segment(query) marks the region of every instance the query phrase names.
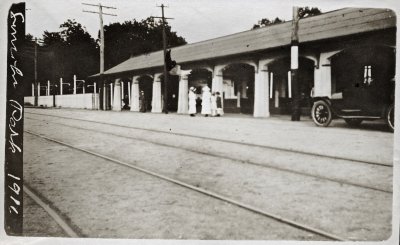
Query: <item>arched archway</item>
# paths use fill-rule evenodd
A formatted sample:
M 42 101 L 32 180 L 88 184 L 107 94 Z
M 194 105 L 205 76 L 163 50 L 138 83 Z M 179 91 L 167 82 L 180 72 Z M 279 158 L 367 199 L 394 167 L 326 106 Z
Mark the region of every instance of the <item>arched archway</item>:
M 197 99 L 196 100 L 196 110 L 199 114 L 201 111 L 201 98 L 202 88 L 206 85 L 211 88 L 212 80 L 212 72 L 204 68 L 197 68 L 192 70 L 190 74 L 188 76 L 188 87 L 195 87 L 196 89 L 196 95 Z
M 270 74 L 269 96 L 270 100 L 270 112 L 273 114 L 290 114 L 292 110 L 292 87 L 290 65 L 290 57 L 284 57 L 277 59 L 268 64 L 268 70 Z M 308 116 L 312 105 L 311 96 L 311 91 L 314 85 L 314 72 L 315 64 L 313 60 L 303 57 L 299 57 L 298 79 L 300 94 L 300 103 L 301 113 Z
M 130 85 L 132 81 L 131 79 L 127 77 L 123 77 L 121 80 L 121 95 L 122 105 L 121 103 L 122 110 L 130 110 L 129 105 L 131 102 L 131 87 Z
M 103 86 L 101 89 L 102 93 L 99 95 L 104 99 L 101 99 L 101 105 L 103 110 L 111 110 L 112 98 L 113 95 L 111 94 L 112 92 L 111 86 L 113 86 L 113 81 L 108 79 L 104 81 Z
M 254 93 L 255 67 L 246 63 L 235 63 L 226 66 L 222 71 L 223 73 L 223 83 L 224 105 L 224 111 L 229 113 L 230 112 L 239 113 L 252 114 L 254 109 Z
M 168 111 L 172 112 L 176 112 L 177 110 L 178 104 L 179 84 L 179 76 L 172 75 L 168 75 L 167 94 L 167 107 Z M 164 75 L 160 75 L 161 85 L 161 98 L 165 97 L 164 96 L 165 85 L 164 82 Z M 164 100 L 162 98 L 162 104 L 164 104 Z
M 188 81 L 189 87 L 195 87 L 200 93 L 203 86 L 208 85 L 211 89 L 212 79 L 212 72 L 204 68 L 195 68 L 197 69 L 192 69 L 192 70 L 188 76 Z
M 153 89 L 152 90 L 153 84 L 153 77 L 149 75 L 143 75 L 138 78 L 139 84 L 139 94 L 142 90 L 144 92 L 144 96 L 146 101 L 146 111 L 151 111 L 152 107 L 152 103 Z

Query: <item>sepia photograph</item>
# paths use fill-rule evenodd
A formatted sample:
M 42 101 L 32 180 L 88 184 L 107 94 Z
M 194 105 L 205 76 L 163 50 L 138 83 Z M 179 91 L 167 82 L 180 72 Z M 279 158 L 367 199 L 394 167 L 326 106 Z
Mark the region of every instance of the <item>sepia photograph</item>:
M 399 70 L 397 56 L 399 4 L 394 1 L 369 1 L 187 0 L 27 0 L 0 2 L 1 18 L 0 46 L 2 58 L 0 94 L 2 183 L 1 196 L 3 228 L 0 237 L 7 244 L 107 244 L 154 244 L 207 244 L 305 242 L 348 242 L 386 244 L 399 244 L 399 135 L 398 130 Z

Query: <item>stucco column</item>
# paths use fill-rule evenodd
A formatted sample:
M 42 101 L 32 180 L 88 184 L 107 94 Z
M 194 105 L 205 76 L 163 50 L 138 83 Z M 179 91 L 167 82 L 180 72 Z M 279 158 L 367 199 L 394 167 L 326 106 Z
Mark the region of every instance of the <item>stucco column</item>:
M 131 82 L 128 82 L 127 91 L 128 89 L 128 97 L 129 103 L 128 104 L 130 107 L 131 103 Z
M 110 105 L 112 110 L 113 104 L 113 83 L 112 82 L 108 85 L 110 85 Z
M 107 88 L 106 81 L 104 81 L 103 84 L 103 89 L 102 87 L 103 93 L 103 109 L 104 111 L 107 110 Z
M 331 97 L 332 92 L 331 75 L 331 64 L 330 57 L 335 54 L 341 51 L 342 50 L 338 50 L 336 51 L 328 52 L 320 54 L 319 64 L 314 70 L 314 96 L 317 97 Z
M 254 96 L 254 108 L 253 117 L 269 117 L 270 115 L 269 107 L 270 97 L 270 76 L 272 78 L 272 74 L 268 70 L 268 64 L 274 60 L 272 59 L 259 60 L 257 69 L 255 69 Z
M 268 117 L 270 116 L 269 107 L 269 74 L 267 69 L 263 67 L 260 67 L 259 71 L 255 73 L 255 81 L 254 86 L 255 84 L 254 99 L 254 109 L 253 116 L 256 117 Z
M 60 78 L 60 95 L 63 95 L 63 80 L 64 79 Z
M 50 94 L 50 82 L 48 79 L 47 84 L 47 96 L 51 95 Z
M 222 97 L 223 91 L 223 77 L 222 70 L 224 66 L 215 66 L 214 68 L 212 80 L 212 89 L 211 87 L 212 92 L 220 92 L 220 93 Z
M 76 94 L 76 75 L 74 75 L 73 78 L 73 94 Z
M 178 108 L 177 113 L 183 114 L 187 114 L 188 112 L 188 75 L 190 74 L 191 70 L 184 70 L 186 71 L 181 71 L 180 76 L 179 85 L 178 104 Z
M 139 76 L 134 76 L 132 79 L 132 89 L 131 87 L 132 93 L 131 93 L 132 98 L 131 105 L 131 111 L 135 111 L 138 112 L 140 107 L 139 106 L 139 82 L 138 80 Z
M 113 103 L 112 110 L 115 111 L 121 111 L 121 83 L 120 79 L 116 79 L 114 83 L 114 90 Z
M 39 81 L 37 86 L 38 92 L 38 96 L 40 96 L 40 83 Z
M 160 80 L 161 73 L 154 75 L 153 85 L 152 98 L 152 108 L 151 112 L 154 113 L 161 113 L 162 111 L 161 91 L 161 78 Z
M 122 92 L 121 93 L 121 99 L 124 99 L 125 98 L 124 87 L 124 82 L 122 81 L 121 80 L 120 84 Z
M 32 96 L 35 96 L 34 91 L 34 84 L 32 82 Z

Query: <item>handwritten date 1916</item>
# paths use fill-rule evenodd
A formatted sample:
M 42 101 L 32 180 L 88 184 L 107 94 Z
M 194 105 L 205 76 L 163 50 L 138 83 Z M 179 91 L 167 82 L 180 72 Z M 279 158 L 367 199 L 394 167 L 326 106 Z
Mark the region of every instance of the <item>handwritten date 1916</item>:
M 23 71 L 19 68 L 24 61 L 21 52 L 25 36 L 25 3 L 11 4 L 8 16 L 8 37 L 7 76 L 7 104 L 6 109 L 5 158 L 4 165 L 5 169 L 5 207 L 4 205 L 5 230 L 8 235 L 23 235 L 23 140 L 23 122 L 24 84 L 26 83 Z

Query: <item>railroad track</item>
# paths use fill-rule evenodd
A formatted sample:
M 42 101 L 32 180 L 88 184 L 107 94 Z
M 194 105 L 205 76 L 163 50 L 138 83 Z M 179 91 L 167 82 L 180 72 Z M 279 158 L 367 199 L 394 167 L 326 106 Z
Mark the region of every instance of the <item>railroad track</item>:
M 334 241 L 347 241 L 349 240 L 332 233 L 313 227 L 307 225 L 281 216 L 270 212 L 247 204 L 217 193 L 185 182 L 141 167 L 116 159 L 112 157 L 101 154 L 96 152 L 81 148 L 59 140 L 47 137 L 31 131 L 25 129 L 25 132 L 29 134 L 66 147 L 97 157 L 118 165 L 141 172 L 154 177 L 177 185 L 185 188 L 205 195 L 222 201 L 233 205 L 245 210 L 252 212 L 288 225 L 304 231 L 318 235 Z
M 68 237 L 77 238 L 81 236 L 81 234 L 80 234 L 74 230 L 73 226 L 69 224 L 69 222 L 65 220 L 65 218 L 60 215 L 58 211 L 52 207 L 50 203 L 39 195 L 29 186 L 25 183 L 23 186 L 23 190 L 25 193 L 27 195 L 39 206 L 55 221 Z
M 56 118 L 73 120 L 111 126 L 115 126 L 123 128 L 133 129 L 165 134 L 188 137 L 192 138 L 208 140 L 218 142 L 238 144 L 253 147 L 258 147 L 273 150 L 292 153 L 296 153 L 310 156 L 314 156 L 324 158 L 337 160 L 341 160 L 364 164 L 387 167 L 392 167 L 392 165 L 385 163 L 380 163 L 376 162 L 357 159 L 339 156 L 325 155 L 313 152 L 309 152 L 301 150 L 289 148 L 283 148 L 274 146 L 257 144 L 247 142 L 243 142 L 230 140 L 211 137 L 195 135 L 188 134 L 161 130 L 137 127 L 117 124 L 98 121 L 93 120 L 83 119 L 54 115 L 44 114 L 46 113 L 26 112 L 23 113 L 28 114 L 52 117 Z
M 79 129 L 112 136 L 133 140 L 145 142 L 160 146 L 168 147 L 176 149 L 176 148 L 190 152 L 214 157 L 221 159 L 225 159 L 234 161 L 243 164 L 247 164 L 265 168 L 267 168 L 299 175 L 308 177 L 315 178 L 337 183 L 343 185 L 347 185 L 372 190 L 389 194 L 392 194 L 392 191 L 390 190 L 362 184 L 349 180 L 347 180 L 314 174 L 296 170 L 291 169 L 270 164 L 260 163 L 248 160 L 244 161 L 224 154 L 212 153 L 196 149 L 190 147 L 180 146 L 178 147 L 170 144 L 158 142 L 154 140 L 146 139 L 102 131 L 86 127 L 73 126 L 65 123 L 50 121 L 52 123 L 75 129 Z M 146 129 L 132 127 L 122 126 L 115 124 L 105 123 L 88 120 L 55 116 L 51 116 L 53 117 L 72 120 L 81 121 L 99 124 L 106 124 L 109 126 L 128 128 L 136 130 L 142 130 L 149 131 Z M 172 134 L 177 135 L 177 133 L 171 133 L 163 131 L 157 130 L 151 130 L 151 132 Z M 200 139 L 207 139 L 209 138 L 189 135 L 182 135 L 188 137 Z M 42 119 L 28 117 L 24 117 L 31 120 L 50 122 Z M 224 143 L 238 144 L 243 145 L 239 142 L 223 140 Z M 380 164 L 376 164 L 377 166 L 385 168 L 390 168 L 393 166 Z M 284 152 L 290 152 L 300 154 L 294 150 L 293 152 L 288 150 Z M 361 160 L 356 162 L 356 164 L 362 164 Z M 324 158 L 330 158 L 325 156 L 324 156 Z M 39 115 L 45 115 L 44 113 Z M 257 145 L 256 147 L 261 147 Z M 337 160 L 336 158 L 331 158 Z M 181 136 L 179 133 L 178 136 Z

